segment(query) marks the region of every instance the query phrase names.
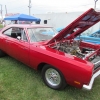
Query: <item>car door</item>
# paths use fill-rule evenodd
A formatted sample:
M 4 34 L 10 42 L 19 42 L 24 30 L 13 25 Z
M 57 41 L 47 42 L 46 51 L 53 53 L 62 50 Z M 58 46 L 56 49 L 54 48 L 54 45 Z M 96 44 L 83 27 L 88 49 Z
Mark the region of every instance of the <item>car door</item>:
M 5 44 L 6 49 L 6 53 L 11 56 L 24 63 L 28 65 L 29 65 L 29 43 L 27 39 L 27 36 L 25 39 L 24 34 L 26 37 L 26 34 L 24 30 L 24 28 L 14 27 L 13 27 L 9 29 L 10 31 L 9 35 L 10 33 L 9 37 L 7 32 L 6 30 L 3 34 L 7 36 L 4 42 Z M 20 37 L 20 41 L 18 38 L 16 37 Z
M 21 37 L 17 39 L 17 45 L 18 45 L 16 49 L 17 49 L 17 54 L 16 52 L 17 59 L 18 59 L 22 62 L 28 65 L 29 65 L 29 44 L 28 39 L 26 35 L 26 33 L 24 29 L 20 29 L 21 33 L 21 34 L 22 35 L 17 37 Z
M 4 39 L 2 44 L 5 45 L 1 47 L 3 47 L 3 50 L 5 50 L 7 54 L 15 58 L 17 58 L 16 54 L 18 46 L 17 44 L 17 36 L 15 32 L 16 32 L 16 27 L 10 27 L 10 28 L 3 32 L 3 34 L 5 37 L 5 39 Z M 16 36 L 16 37 L 14 36 L 15 34 Z M 14 34 L 14 35 L 13 36 L 13 34 Z
M 0 42 L 1 44 L 1 49 L 7 53 L 9 56 L 10 54 L 10 50 L 12 50 L 8 47 L 10 47 L 10 42 L 11 40 L 9 39 L 13 39 L 11 37 L 12 28 L 9 28 L 5 30 L 2 32 L 1 38 L 2 38 Z

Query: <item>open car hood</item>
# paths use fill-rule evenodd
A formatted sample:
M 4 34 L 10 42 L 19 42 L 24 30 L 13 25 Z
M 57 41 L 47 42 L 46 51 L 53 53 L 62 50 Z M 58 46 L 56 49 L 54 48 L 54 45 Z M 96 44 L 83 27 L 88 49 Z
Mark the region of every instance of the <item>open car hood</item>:
M 53 42 L 62 40 L 63 39 L 73 39 L 77 36 L 81 34 L 81 33 L 89 28 L 95 24 L 100 21 L 100 12 L 96 12 L 93 8 L 91 8 L 88 10 L 80 16 L 66 27 L 54 37 L 49 41 L 45 44 L 48 44 L 53 43 Z

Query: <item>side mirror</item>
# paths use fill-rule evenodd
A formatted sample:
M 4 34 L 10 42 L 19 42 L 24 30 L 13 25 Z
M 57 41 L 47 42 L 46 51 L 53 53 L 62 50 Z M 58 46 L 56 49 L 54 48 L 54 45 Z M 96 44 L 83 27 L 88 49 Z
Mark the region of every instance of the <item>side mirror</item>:
M 16 37 L 18 38 L 16 39 L 21 40 L 21 37 L 19 36 Z

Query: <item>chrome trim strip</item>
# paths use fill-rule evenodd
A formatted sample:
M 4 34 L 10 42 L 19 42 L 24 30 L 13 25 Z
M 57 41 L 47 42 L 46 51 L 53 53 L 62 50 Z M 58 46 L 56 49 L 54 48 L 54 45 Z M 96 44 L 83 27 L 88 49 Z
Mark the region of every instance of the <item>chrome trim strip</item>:
M 100 61 L 96 62 L 95 61 L 94 65 L 98 64 Z
M 95 78 L 100 75 L 100 70 L 99 70 L 94 74 L 93 75 L 90 81 L 89 85 L 83 85 L 83 89 L 90 90 L 92 89 L 93 83 Z

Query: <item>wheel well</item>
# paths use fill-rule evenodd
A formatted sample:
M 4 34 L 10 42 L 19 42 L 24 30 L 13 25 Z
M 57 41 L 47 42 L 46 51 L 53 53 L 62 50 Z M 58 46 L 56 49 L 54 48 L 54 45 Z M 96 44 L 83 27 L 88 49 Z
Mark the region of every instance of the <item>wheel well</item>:
M 44 66 L 45 65 L 48 63 L 40 63 L 37 68 L 37 70 L 41 71 Z

